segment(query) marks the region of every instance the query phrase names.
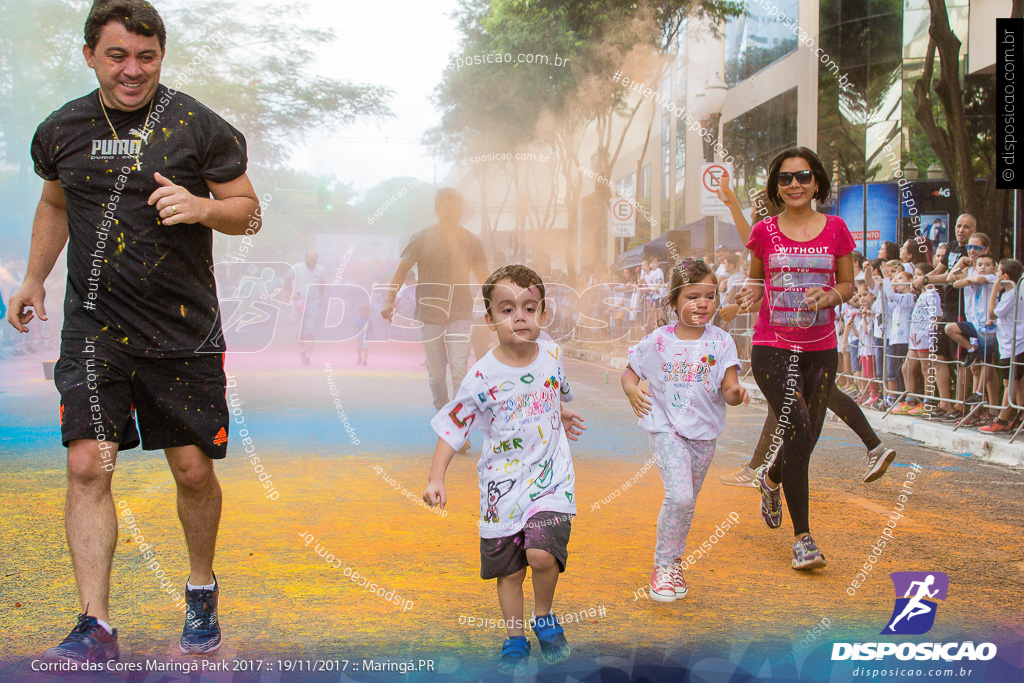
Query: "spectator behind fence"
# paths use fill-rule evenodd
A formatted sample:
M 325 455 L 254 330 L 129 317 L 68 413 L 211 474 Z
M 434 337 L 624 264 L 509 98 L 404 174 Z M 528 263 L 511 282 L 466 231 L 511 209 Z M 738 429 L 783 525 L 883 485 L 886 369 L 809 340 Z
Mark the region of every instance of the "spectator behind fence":
M 1006 389 L 1001 411 L 991 424 L 980 426 L 979 431 L 986 433 L 1000 433 L 1009 432 L 1019 427 L 1021 420 L 1019 411 L 1011 407 L 1011 398 L 1015 397 L 1012 402 L 1019 406 L 1024 405 L 1024 292 L 1017 292 L 1017 286 L 1024 272 L 1024 265 L 1013 259 L 1003 259 L 999 265 L 996 284 L 992 290 L 989 302 L 989 320 L 996 325 L 999 353 L 999 364 Z M 1014 369 L 1013 386 L 1011 386 L 1011 358 Z
M 946 246 L 945 251 L 940 248 L 941 258 L 932 271 L 914 284 L 920 288 L 932 284 L 941 288 L 940 294 L 942 305 L 942 322 L 947 323 L 957 322 L 963 319 L 964 313 L 962 291 L 952 287 L 952 281 L 946 281 L 951 269 L 967 257 L 967 243 L 977 229 L 977 221 L 972 215 L 964 213 L 958 217 L 954 231 L 955 241 Z M 936 380 L 941 395 L 949 397 L 950 373 L 949 361 L 953 358 L 953 348 L 949 337 L 940 324 L 935 340 L 934 351 L 939 361 L 937 365 Z M 955 408 L 944 414 L 939 410 L 930 416 L 943 422 L 956 422 L 962 419 L 964 414 L 961 408 Z M 958 381 L 958 397 L 960 394 L 960 381 Z
M 966 398 L 966 403 L 970 405 L 982 402 L 987 392 L 990 405 L 999 405 L 999 382 L 993 368 L 985 366 L 994 363 L 996 355 L 995 325 L 988 325 L 990 292 L 996 280 L 996 261 L 988 252 L 988 236 L 983 233 L 976 233 L 970 237 L 967 247 L 970 255 L 961 260 L 950 274 L 953 288 L 963 290 L 964 305 L 966 321 L 946 324 L 945 328 L 946 334 L 967 352 L 964 363 L 965 368 L 970 367 L 974 382 L 974 392 Z M 988 409 L 980 408 L 961 426 L 974 427 L 986 425 L 994 419 Z M 963 386 L 966 393 L 966 382 L 957 384 Z
M 911 313 L 908 355 L 905 368 L 905 376 L 908 395 L 907 400 L 894 408 L 892 413 L 919 416 L 928 414 L 931 410 L 924 402 L 913 396 L 915 394 L 934 395 L 936 388 L 933 379 L 935 370 L 930 351 L 935 328 L 941 312 L 941 302 L 938 294 L 934 287 L 928 286 L 924 291 L 914 288 L 916 299 Z M 930 270 L 930 263 L 918 263 L 915 270 L 915 276 L 922 276 Z M 948 411 L 951 407 L 947 400 L 940 400 L 939 410 Z M 923 389 L 917 382 L 919 372 L 924 381 Z

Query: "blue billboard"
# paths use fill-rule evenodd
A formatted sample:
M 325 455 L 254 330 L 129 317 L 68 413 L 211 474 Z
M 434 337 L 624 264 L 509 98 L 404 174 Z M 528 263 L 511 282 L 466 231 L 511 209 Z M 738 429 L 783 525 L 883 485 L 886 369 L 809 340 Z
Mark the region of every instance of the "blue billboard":
M 897 242 L 898 228 L 900 217 L 899 189 L 896 183 L 876 183 L 867 185 L 867 243 L 865 248 L 864 224 L 864 185 L 840 186 L 837 201 L 833 200 L 828 207 L 822 207 L 822 212 L 833 213 L 844 219 L 852 234 L 858 250 L 870 259 L 876 257 L 880 246 L 883 241 Z

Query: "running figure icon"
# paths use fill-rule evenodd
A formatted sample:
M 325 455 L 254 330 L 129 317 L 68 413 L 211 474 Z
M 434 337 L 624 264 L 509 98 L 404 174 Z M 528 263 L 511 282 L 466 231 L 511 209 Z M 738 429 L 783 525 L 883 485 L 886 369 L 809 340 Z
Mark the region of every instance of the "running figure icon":
M 936 596 L 940 590 L 929 591 L 929 587 L 933 585 L 935 581 L 934 575 L 929 574 L 924 581 L 911 582 L 910 586 L 903 598 L 911 598 L 899 616 L 890 623 L 888 628 L 893 631 L 896 623 L 905 616 L 908 621 L 915 616 L 931 613 L 934 609 L 934 603 L 927 603 L 922 602 L 922 598 L 926 597 L 931 598 Z M 910 595 L 916 585 L 918 587 L 916 595 L 912 597 Z
M 946 600 L 949 587 L 949 578 L 945 573 L 937 571 L 928 572 L 895 572 L 890 575 L 894 585 L 896 598 L 891 617 L 881 634 L 897 634 L 908 635 L 925 633 L 933 627 L 938 608 L 938 602 Z

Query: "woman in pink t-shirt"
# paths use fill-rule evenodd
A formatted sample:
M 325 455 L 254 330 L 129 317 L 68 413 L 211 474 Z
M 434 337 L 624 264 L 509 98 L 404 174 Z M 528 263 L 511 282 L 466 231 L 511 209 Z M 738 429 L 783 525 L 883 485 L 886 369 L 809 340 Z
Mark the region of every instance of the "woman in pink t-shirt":
M 760 221 L 753 227 L 747 246 L 752 253 L 748 280 L 736 301 L 750 308 L 763 298 L 754 329 L 751 358 L 754 378 L 779 421 L 776 431 L 783 443 L 775 459 L 757 470 L 756 480 L 762 496 L 761 517 L 770 528 L 778 528 L 782 522 L 780 482 L 785 495 L 796 538 L 792 563 L 793 569 L 811 569 L 825 565 L 825 559 L 808 532 L 808 462 L 819 437 L 836 374 L 838 359 L 833 309 L 850 298 L 853 292 L 852 237 L 843 219 L 819 213 L 810 206 L 813 199 L 822 202 L 830 196 L 829 177 L 815 152 L 800 146 L 783 151 L 771 161 L 766 189 L 769 199 L 786 209 L 778 216 Z

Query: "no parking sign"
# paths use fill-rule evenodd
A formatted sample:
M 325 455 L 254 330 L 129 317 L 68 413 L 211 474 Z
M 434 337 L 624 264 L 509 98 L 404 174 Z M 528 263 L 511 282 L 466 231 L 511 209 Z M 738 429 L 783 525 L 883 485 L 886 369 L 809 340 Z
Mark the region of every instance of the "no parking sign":
M 635 236 L 636 232 L 636 208 L 632 201 L 627 198 L 621 197 L 613 197 L 610 201 L 610 232 L 613 237 L 622 237 L 631 238 Z
M 700 194 L 701 214 L 705 216 L 726 215 L 730 214 L 728 207 L 718 197 L 717 193 L 721 183 L 721 178 L 724 173 L 728 173 L 730 177 L 734 177 L 732 163 L 702 163 L 700 174 Z

